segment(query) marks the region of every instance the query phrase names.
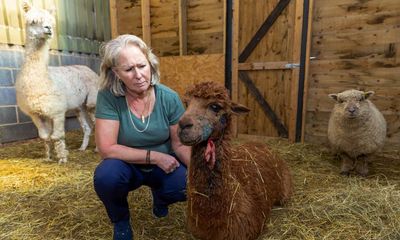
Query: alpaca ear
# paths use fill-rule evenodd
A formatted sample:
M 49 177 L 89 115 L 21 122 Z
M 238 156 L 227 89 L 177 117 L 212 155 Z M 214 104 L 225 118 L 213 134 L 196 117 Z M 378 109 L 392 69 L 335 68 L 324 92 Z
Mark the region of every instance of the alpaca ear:
M 46 10 L 48 11 L 50 15 L 55 16 L 56 12 L 56 8 L 54 5 L 50 8 Z
M 368 99 L 370 97 L 374 95 L 374 91 L 367 91 L 369 92 L 365 92 L 364 95 L 364 99 Z
M 333 100 L 338 101 L 338 95 L 336 94 L 329 94 L 328 96 L 333 99 Z
M 32 7 L 28 0 L 24 0 L 22 4 L 22 7 L 25 12 L 27 12 L 32 9 Z
M 246 114 L 251 111 L 250 110 L 250 109 L 243 105 L 236 103 L 232 102 L 231 105 L 231 109 L 234 114 L 243 115 L 241 114 Z

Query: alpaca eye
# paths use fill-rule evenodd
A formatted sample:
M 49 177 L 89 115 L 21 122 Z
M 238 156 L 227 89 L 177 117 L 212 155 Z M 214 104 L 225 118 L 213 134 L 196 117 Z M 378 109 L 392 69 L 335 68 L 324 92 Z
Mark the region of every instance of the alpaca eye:
M 341 99 L 336 100 L 339 102 L 337 103 L 341 103 L 345 102 Z
M 217 113 L 223 108 L 221 106 L 215 103 L 213 103 L 209 105 L 209 107 L 213 112 Z

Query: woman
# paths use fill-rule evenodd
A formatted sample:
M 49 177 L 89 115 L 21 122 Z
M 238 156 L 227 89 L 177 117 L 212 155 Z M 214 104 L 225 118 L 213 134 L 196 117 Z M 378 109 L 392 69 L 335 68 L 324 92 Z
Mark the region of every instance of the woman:
M 127 196 L 129 192 L 145 185 L 151 187 L 153 199 L 153 214 L 157 217 L 165 217 L 168 213 L 168 205 L 180 201 L 186 201 L 186 167 L 189 163 L 190 155 L 190 148 L 181 144 L 177 135 L 177 124 L 184 111 L 183 105 L 176 92 L 159 83 L 159 63 L 157 58 L 140 38 L 133 35 L 122 35 L 105 44 L 101 50 L 102 58 L 100 80 L 100 90 L 97 97 L 96 114 L 96 141 L 102 161 L 95 170 L 94 179 L 94 186 L 97 194 L 103 203 L 114 226 L 114 239 L 132 239 L 132 234 Z

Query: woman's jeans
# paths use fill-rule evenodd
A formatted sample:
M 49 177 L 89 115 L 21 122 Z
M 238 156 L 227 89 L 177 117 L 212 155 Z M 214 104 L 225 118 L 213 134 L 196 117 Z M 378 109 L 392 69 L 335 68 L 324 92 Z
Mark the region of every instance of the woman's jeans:
M 109 217 L 113 223 L 121 221 L 129 220 L 130 216 L 127 198 L 129 192 L 138 188 L 143 185 L 151 187 L 153 198 L 153 206 L 165 207 L 173 203 L 186 200 L 186 168 L 182 163 L 177 169 L 171 173 L 167 174 L 162 169 L 155 165 L 146 168 L 146 165 L 130 164 L 118 159 L 104 159 L 97 167 L 94 174 L 94 187 L 97 194 L 103 203 L 107 211 Z

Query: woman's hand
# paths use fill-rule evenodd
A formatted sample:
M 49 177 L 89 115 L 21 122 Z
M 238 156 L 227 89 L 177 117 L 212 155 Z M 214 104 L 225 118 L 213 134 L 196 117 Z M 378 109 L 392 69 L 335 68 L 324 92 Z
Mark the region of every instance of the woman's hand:
M 156 165 L 166 172 L 166 173 L 170 173 L 174 171 L 175 169 L 179 167 L 180 164 L 178 160 L 174 157 L 168 154 L 157 152 L 152 151 L 150 157 L 151 157 L 151 161 L 150 162 Z

